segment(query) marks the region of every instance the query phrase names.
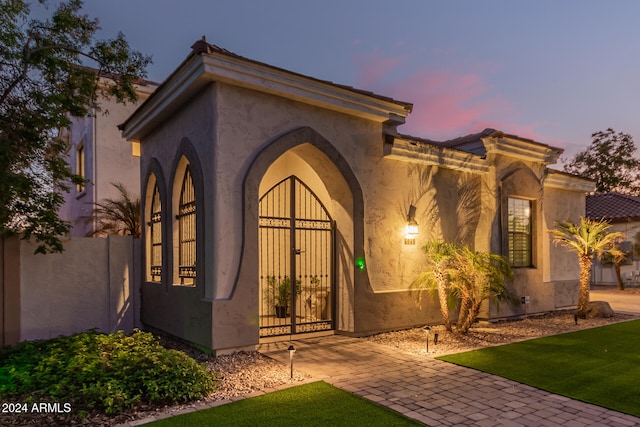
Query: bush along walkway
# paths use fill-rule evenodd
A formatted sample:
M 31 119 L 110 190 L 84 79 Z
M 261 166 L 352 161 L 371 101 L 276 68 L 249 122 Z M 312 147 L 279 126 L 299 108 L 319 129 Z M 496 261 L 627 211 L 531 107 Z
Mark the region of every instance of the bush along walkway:
M 1 425 L 17 424 L 56 425 L 77 422 L 92 414 L 104 414 L 108 417 L 140 407 L 168 405 L 200 399 L 210 394 L 215 388 L 216 380 L 213 374 L 182 352 L 164 349 L 153 334 L 137 331 L 129 337 L 119 333 L 109 335 L 90 332 L 43 341 L 26 342 L 0 350 L 0 400 L 3 404 L 0 420 Z
M 489 427 L 504 425 L 511 426 L 557 426 L 561 425 L 618 427 L 640 425 L 640 418 L 567 398 L 486 373 L 421 356 L 408 353 L 364 340 L 338 336 L 318 338 L 295 341 L 294 368 L 343 389 L 378 403 L 432 427 L 462 425 Z M 262 344 L 260 351 L 284 363 L 289 364 L 288 346 L 293 343 Z

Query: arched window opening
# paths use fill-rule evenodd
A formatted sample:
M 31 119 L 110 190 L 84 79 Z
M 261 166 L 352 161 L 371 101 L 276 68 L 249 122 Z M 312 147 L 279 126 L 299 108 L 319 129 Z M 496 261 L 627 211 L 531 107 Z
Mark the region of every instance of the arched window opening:
M 190 168 L 188 165 L 185 170 L 180 196 L 177 219 L 179 230 L 179 273 L 180 283 L 186 285 L 194 285 L 196 274 L 196 214 L 195 193 Z
M 154 282 L 160 282 L 162 277 L 162 217 L 162 209 L 159 191 L 157 184 L 155 184 L 152 200 L 150 222 L 149 222 L 151 238 L 150 259 L 151 259 L 150 268 L 151 280 Z

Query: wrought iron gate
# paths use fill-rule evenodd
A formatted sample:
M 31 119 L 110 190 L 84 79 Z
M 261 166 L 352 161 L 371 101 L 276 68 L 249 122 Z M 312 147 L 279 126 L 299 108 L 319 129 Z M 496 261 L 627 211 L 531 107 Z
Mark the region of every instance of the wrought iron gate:
M 317 196 L 298 177 L 290 176 L 277 184 L 259 199 L 259 229 L 260 331 L 262 337 L 330 330 L 334 329 L 335 296 L 334 283 L 334 222 Z

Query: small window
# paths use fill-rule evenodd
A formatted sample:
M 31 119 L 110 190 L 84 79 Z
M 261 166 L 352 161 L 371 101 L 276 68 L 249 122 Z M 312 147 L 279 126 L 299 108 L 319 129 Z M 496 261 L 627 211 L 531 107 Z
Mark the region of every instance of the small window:
M 508 259 L 513 267 L 532 267 L 532 229 L 531 220 L 532 204 L 530 200 L 514 198 L 508 198 Z
M 177 216 L 179 231 L 179 276 L 181 284 L 190 285 L 195 284 L 196 270 L 196 214 L 195 195 L 191 173 L 189 166 L 187 166 L 183 179 L 179 204 L 179 212 Z
M 162 212 L 160 196 L 157 183 L 154 188 L 153 198 L 152 199 L 150 224 L 150 262 L 150 271 L 151 281 L 156 282 L 160 282 L 162 277 Z
M 85 156 L 84 143 L 82 143 L 77 146 L 76 151 L 76 169 L 75 174 L 83 179 L 86 179 L 85 170 Z M 76 192 L 82 192 L 85 188 L 84 184 L 76 184 Z

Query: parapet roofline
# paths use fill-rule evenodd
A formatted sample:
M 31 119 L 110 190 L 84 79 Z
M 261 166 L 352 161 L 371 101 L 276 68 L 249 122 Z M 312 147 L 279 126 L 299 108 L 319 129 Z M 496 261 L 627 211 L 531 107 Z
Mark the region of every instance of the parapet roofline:
M 387 148 L 388 154 L 393 154 L 394 158 L 416 158 L 416 149 L 420 148 L 420 156 L 424 161 L 426 152 L 433 152 L 438 151 L 438 155 L 429 161 L 437 158 L 438 162 L 442 162 L 445 151 L 449 153 L 447 157 L 453 156 L 466 168 L 473 164 L 472 169 L 481 170 L 479 166 L 482 162 L 477 159 L 484 159 L 488 154 L 496 154 L 511 157 L 520 160 L 538 162 L 547 165 L 556 163 L 563 150 L 529 139 L 503 133 L 494 129 L 486 129 L 481 132 L 442 142 L 401 134 L 396 137 L 390 136 L 386 142 L 392 146 Z M 476 156 L 476 160 L 471 160 L 470 154 Z M 460 154 L 464 152 L 467 156 Z
M 237 55 L 227 50 L 201 40 L 192 45 L 192 50 L 185 60 L 127 120 L 119 126 L 125 138 L 139 140 L 151 129 L 178 108 L 202 87 L 212 82 L 221 82 L 279 96 L 312 105 L 379 122 L 403 123 L 412 110 L 412 104 L 351 87 L 307 76 Z

